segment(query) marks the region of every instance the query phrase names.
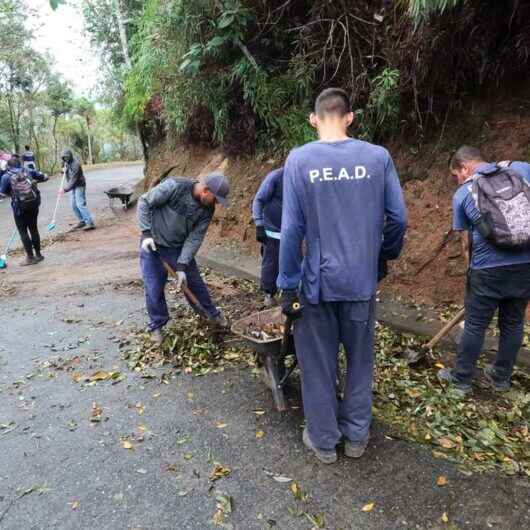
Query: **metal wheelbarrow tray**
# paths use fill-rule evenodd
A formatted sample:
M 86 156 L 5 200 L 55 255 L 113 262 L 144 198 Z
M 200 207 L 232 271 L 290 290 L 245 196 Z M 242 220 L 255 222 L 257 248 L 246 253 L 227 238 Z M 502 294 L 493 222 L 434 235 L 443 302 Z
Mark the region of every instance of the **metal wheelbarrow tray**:
M 124 208 L 127 209 L 130 201 L 131 196 L 133 195 L 133 191 L 131 188 L 124 186 L 118 186 L 120 187 L 115 187 L 108 190 L 104 192 L 109 199 L 109 204 L 112 209 L 114 199 L 120 199 Z
M 262 378 L 267 386 L 271 389 L 275 405 L 278 411 L 286 411 L 285 397 L 283 389 L 290 375 L 296 366 L 296 356 L 293 364 L 287 369 L 285 365 L 285 357 L 290 354 L 295 354 L 294 341 L 291 332 L 292 322 L 283 315 L 280 306 L 256 313 L 234 322 L 231 329 L 234 334 L 241 338 L 256 352 L 258 365 L 262 373 Z M 259 328 L 268 323 L 284 323 L 284 332 L 283 337 L 276 337 L 266 340 L 256 338 L 248 334 L 248 329 L 252 327 Z

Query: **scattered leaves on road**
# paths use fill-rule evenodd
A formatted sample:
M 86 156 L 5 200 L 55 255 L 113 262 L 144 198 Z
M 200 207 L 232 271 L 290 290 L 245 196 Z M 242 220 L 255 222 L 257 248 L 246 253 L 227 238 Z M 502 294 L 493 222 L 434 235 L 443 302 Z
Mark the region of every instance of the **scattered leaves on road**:
M 256 439 L 261 439 L 265 435 L 264 431 L 260 430 L 258 430 L 255 435 Z
M 131 441 L 129 440 L 125 440 L 123 441 L 122 442 L 122 446 L 123 448 L 128 450 L 132 450 L 134 447 Z
M 225 478 L 229 476 L 231 472 L 230 468 L 224 466 L 218 463 L 215 463 L 212 471 L 210 475 L 210 481 L 216 481 L 222 478 Z
M 370 502 L 370 503 L 365 504 L 361 509 L 362 512 L 367 513 L 371 512 L 374 508 L 375 504 L 374 502 Z

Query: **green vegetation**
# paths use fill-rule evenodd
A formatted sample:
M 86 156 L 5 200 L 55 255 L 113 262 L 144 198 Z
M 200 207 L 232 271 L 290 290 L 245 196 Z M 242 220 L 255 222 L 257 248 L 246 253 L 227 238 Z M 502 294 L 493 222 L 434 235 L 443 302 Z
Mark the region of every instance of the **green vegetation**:
M 260 150 L 284 151 L 315 136 L 306 120 L 315 96 L 323 87 L 337 85 L 346 88 L 358 117 L 351 132 L 374 141 L 405 133 L 417 140 L 436 134 L 449 115 L 461 111 L 468 101 L 509 79 L 524 75 L 530 60 L 530 41 L 525 26 L 525 7 L 519 2 L 498 3 L 492 0 L 395 0 L 391 2 L 302 1 L 296 2 L 253 0 L 93 0 L 84 3 L 87 25 L 94 42 L 106 56 L 109 67 L 108 83 L 115 91 L 116 111 L 131 129 L 138 128 L 145 148 L 171 137 L 197 143 L 219 144 L 238 153 Z
M 39 52 L 34 46 L 31 34 L 23 22 L 34 14 L 28 2 L 13 0 L 1 0 L 0 5 L 0 116 L 0 150 L 21 152 L 27 143 L 36 154 L 37 164 L 43 171 L 52 172 L 57 168 L 59 151 L 66 146 L 72 146 L 86 162 L 138 158 L 140 154 L 136 140 L 108 116 L 106 104 L 75 97 L 71 86 L 54 71 L 52 58 Z

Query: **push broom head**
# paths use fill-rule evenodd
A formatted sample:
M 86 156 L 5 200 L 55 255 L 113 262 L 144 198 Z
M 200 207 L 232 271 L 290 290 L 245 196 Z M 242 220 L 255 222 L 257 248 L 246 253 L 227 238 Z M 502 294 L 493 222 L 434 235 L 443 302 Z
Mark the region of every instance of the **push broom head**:
M 56 223 L 55 222 L 51 222 L 47 227 L 48 231 L 52 231 L 55 230 L 56 226 Z
M 0 256 L 0 269 L 4 269 L 7 268 L 7 257 L 5 254 Z

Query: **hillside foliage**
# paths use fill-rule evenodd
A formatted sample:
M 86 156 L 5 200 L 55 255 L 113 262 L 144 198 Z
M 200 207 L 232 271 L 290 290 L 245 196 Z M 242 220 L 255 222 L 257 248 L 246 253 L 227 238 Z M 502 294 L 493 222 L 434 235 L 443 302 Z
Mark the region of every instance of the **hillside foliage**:
M 526 79 L 530 58 L 530 0 L 362 0 L 358 1 L 214 0 L 120 0 L 121 11 L 127 20 L 128 53 L 131 57 L 130 68 L 124 68 L 123 46 L 119 49 L 116 29 L 104 28 L 113 18 L 92 16 L 89 28 L 95 40 L 108 51 L 116 77 L 123 81 L 119 102 L 121 115 L 128 124 L 141 123 L 151 142 L 161 141 L 167 134 L 188 141 L 223 145 L 239 153 L 258 149 L 282 151 L 314 137 L 306 118 L 316 94 L 327 86 L 341 86 L 348 91 L 357 116 L 354 134 L 376 140 L 399 134 L 421 139 L 443 128 L 449 116 L 464 109 L 469 99 L 505 88 Z M 96 0 L 95 4 L 111 9 L 117 0 Z

